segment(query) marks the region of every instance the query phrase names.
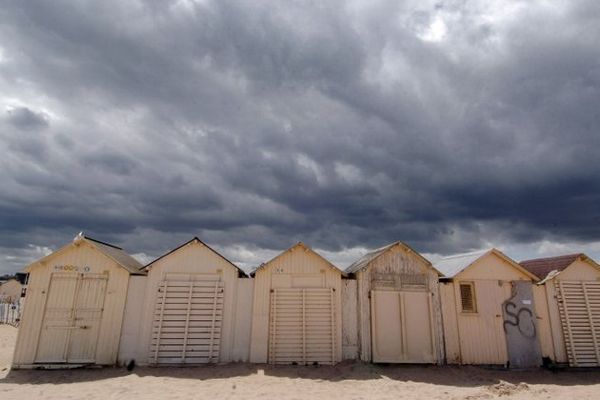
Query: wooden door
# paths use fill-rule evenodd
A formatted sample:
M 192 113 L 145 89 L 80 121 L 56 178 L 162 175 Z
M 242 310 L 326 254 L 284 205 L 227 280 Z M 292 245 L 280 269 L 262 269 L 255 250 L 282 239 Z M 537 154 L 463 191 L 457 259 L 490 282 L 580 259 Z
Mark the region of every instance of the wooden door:
M 223 314 L 224 290 L 223 282 L 219 280 L 207 280 L 200 279 L 185 281 L 164 281 L 159 284 L 156 296 L 149 359 L 150 364 L 198 364 L 215 363 L 219 361 Z
M 435 348 L 430 297 L 430 293 L 425 291 L 410 291 L 372 290 L 371 295 L 371 322 L 372 352 L 373 362 L 386 363 L 435 363 Z
M 103 310 L 106 286 L 108 275 L 102 274 L 83 274 L 72 272 L 54 272 L 51 276 L 41 331 L 38 343 L 35 363 L 95 363 L 95 353 Z
M 102 317 L 108 276 L 104 274 L 85 274 L 80 276 L 78 287 L 76 291 L 72 325 L 70 332 L 69 344 L 67 356 L 68 363 L 94 363 L 96 350 Z
M 69 333 L 73 328 L 73 309 L 79 277 L 79 273 L 63 272 L 52 273 L 48 290 L 41 331 L 38 343 L 35 363 L 66 363 L 68 347 Z

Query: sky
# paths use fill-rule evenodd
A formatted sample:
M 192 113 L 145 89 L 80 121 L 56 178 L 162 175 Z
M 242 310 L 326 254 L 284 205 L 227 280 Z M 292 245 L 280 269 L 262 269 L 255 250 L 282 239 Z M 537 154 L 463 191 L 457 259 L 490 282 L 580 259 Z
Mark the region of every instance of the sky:
M 259 264 L 301 240 L 344 268 L 368 251 L 399 239 L 433 260 L 445 255 L 495 247 L 517 260 L 582 251 L 600 260 L 600 1 L 542 1 L 376 1 L 122 1 L 82 2 L 5 0 L 0 9 L 0 274 L 14 272 L 72 240 L 78 232 L 119 245 L 144 263 L 197 236 L 246 269 Z

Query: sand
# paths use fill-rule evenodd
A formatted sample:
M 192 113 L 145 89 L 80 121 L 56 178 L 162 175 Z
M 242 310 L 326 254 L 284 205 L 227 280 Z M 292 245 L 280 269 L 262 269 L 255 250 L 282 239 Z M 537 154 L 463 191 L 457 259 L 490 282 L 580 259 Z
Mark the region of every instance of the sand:
M 559 398 L 600 399 L 600 370 L 575 371 L 571 370 L 553 372 L 542 369 L 522 372 L 498 370 L 475 367 L 433 366 L 380 366 L 358 363 L 343 363 L 333 367 L 274 367 L 263 365 L 241 364 L 191 368 L 136 368 L 130 372 L 122 368 L 101 368 L 70 370 L 21 370 L 11 371 L 9 367 L 17 330 L 11 326 L 0 325 L 0 400 L 59 399 L 172 399 L 244 399 L 255 400 L 278 399 L 463 399 L 544 399 Z

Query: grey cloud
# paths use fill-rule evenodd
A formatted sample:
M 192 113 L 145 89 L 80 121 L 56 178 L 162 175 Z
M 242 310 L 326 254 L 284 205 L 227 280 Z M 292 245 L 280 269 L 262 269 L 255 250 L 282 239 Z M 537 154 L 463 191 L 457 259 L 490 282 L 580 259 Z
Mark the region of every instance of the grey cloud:
M 472 249 L 493 242 L 527 244 L 542 240 L 585 243 L 600 241 L 599 196 L 600 61 L 598 44 L 600 7 L 594 2 L 574 2 L 551 9 L 536 3 L 515 3 L 509 14 L 493 2 L 418 2 L 248 3 L 233 1 L 69 4 L 54 3 L 8 3 L 0 12 L 0 107 L 28 104 L 16 114 L 3 116 L 0 147 L 6 155 L 0 162 L 0 234 L 6 255 L 21 253 L 30 244 L 55 248 L 81 230 L 124 245 L 129 251 L 155 256 L 196 234 L 220 249 L 254 249 L 256 254 L 269 254 L 299 240 L 332 252 L 357 247 L 374 247 L 400 238 L 424 253 L 448 253 Z M 437 19 L 445 22 L 445 37 L 430 41 L 425 34 Z
M 8 123 L 18 129 L 25 130 L 33 130 L 47 127 L 49 125 L 48 118 L 42 113 L 35 112 L 26 107 L 14 107 L 16 108 L 11 108 L 6 111 L 7 115 L 6 119 Z

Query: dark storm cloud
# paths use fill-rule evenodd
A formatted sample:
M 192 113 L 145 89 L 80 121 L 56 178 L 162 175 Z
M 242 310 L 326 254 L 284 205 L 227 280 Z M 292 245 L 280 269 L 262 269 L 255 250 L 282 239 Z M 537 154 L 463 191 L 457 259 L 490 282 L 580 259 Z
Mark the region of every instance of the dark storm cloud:
M 1 234 L 5 270 L 18 268 L 24 262 L 71 239 L 80 230 L 123 244 L 129 251 L 157 255 L 196 234 L 224 251 L 245 248 L 254 254 L 286 247 L 298 239 L 325 250 L 377 246 L 400 238 L 421 251 L 445 253 L 475 248 L 495 242 L 524 244 L 542 241 L 590 243 L 600 241 L 600 134 L 600 90 L 599 7 L 594 1 L 563 4 L 483 2 L 299 2 L 291 3 L 204 1 L 67 3 L 8 2 L 0 11 L 0 124 Z
M 6 111 L 8 114 L 6 118 L 8 123 L 16 128 L 20 130 L 30 130 L 42 128 L 46 127 L 48 124 L 46 117 L 41 113 L 37 113 L 33 111 L 26 107 L 17 107 Z

